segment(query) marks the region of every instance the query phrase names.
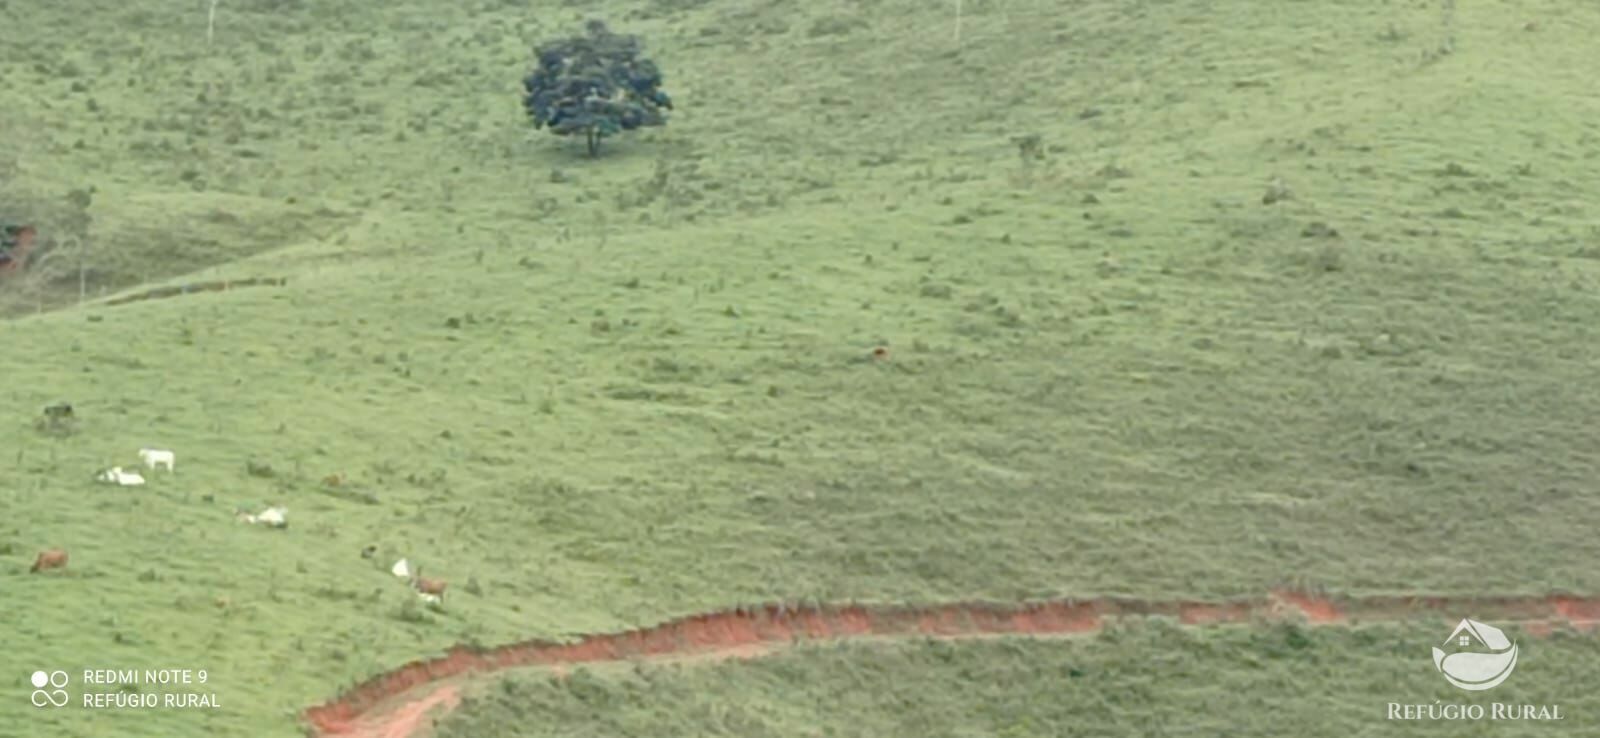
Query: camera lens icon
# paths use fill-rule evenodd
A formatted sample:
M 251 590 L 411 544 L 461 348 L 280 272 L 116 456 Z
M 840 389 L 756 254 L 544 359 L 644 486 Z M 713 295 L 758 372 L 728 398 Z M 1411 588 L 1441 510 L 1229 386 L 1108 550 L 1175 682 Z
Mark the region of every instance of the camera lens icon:
M 32 673 L 31 682 L 35 688 L 31 697 L 32 704 L 36 707 L 64 707 L 70 698 L 64 688 L 69 683 L 69 678 L 66 672 L 57 670 L 48 673 L 42 670 Z M 52 688 L 48 691 L 44 688 Z

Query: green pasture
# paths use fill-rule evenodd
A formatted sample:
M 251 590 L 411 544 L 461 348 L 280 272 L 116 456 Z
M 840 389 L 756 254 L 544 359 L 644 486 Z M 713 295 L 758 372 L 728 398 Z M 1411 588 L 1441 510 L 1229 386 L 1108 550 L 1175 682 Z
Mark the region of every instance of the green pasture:
M 1266 629 L 1228 628 L 1196 632 L 1157 622 L 1135 623 L 1089 639 L 876 642 L 802 647 L 756 660 L 673 665 L 623 664 L 581 668 L 561 678 L 537 672 L 518 673 L 468 694 L 461 707 L 440 722 L 438 738 L 472 738 L 495 735 L 583 737 L 650 736 L 654 738 L 725 736 L 729 738 L 926 736 L 931 737 L 1203 736 L 1318 737 L 1379 736 L 1536 736 L 1593 734 L 1600 703 L 1587 685 L 1600 678 L 1600 642 L 1588 636 L 1519 641 L 1519 665 L 1504 683 L 1487 692 L 1470 693 L 1448 685 L 1434 669 L 1428 650 L 1449 633 L 1450 623 L 1312 630 L 1287 624 Z M 1549 719 L 1526 720 L 1521 705 L 1531 705 Z M 1455 710 L 1483 709 L 1480 719 L 1459 719 Z
M 0 219 L 36 221 L 48 246 L 33 271 L 0 287 L 0 485 L 0 736 L 292 736 L 299 711 L 367 677 L 450 646 L 629 629 L 700 611 L 774 599 L 914 602 L 1079 597 L 1227 598 L 1293 585 L 1350 594 L 1598 592 L 1600 374 L 1600 106 L 1590 73 L 1600 9 L 1573 2 L 1432 3 L 972 0 L 956 5 L 905 0 L 569 2 L 220 0 L 209 46 L 206 2 L 0 2 Z M 609 140 L 600 155 L 529 126 L 518 97 L 536 42 L 577 32 L 594 16 L 643 38 L 677 107 L 668 126 Z M 1074 648 L 1129 657 L 1153 647 L 1135 640 L 1028 651 L 1013 645 L 951 646 L 804 651 L 772 665 L 723 666 L 666 689 L 722 689 L 743 668 L 797 682 L 846 669 L 838 681 L 804 687 L 805 700 L 935 657 L 1058 683 Z M 35 709 L 27 700 L 34 669 L 206 668 L 218 710 Z M 178 468 L 138 489 L 95 484 L 97 469 L 135 465 L 141 445 L 174 449 Z M 105 306 L 104 298 L 151 287 L 272 276 L 289 283 Z M 762 730 L 786 735 L 817 707 L 739 686 Z M 426 610 L 386 568 L 403 555 L 451 584 L 443 611 Z M 568 722 L 574 734 L 605 735 L 652 709 L 653 692 L 597 723 Z M 39 432 L 41 409 L 64 400 L 76 408 L 74 433 Z M 1216 663 L 1224 685 L 1260 678 L 1228 672 L 1257 647 L 1240 635 Z M 241 525 L 233 513 L 286 505 L 287 531 Z M 1016 693 L 1047 727 L 1074 705 Z M 37 551 L 67 548 L 67 571 L 28 575 Z M 569 693 L 529 687 L 528 696 L 577 721 Z M 680 711 L 663 731 L 726 733 Z M 1237 695 L 1232 703 L 1265 731 L 1276 714 Z M 958 678 L 948 669 L 917 678 L 949 695 Z M 1295 714 L 1344 724 L 1305 699 Z M 859 695 L 855 713 L 885 704 L 888 693 Z M 892 710 L 841 726 L 897 724 Z

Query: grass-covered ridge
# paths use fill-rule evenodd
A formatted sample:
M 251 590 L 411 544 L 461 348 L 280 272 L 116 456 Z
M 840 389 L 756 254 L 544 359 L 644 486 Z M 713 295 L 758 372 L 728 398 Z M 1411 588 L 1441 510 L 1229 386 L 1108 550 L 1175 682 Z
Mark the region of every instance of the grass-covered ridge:
M 1320 4 L 966 2 L 959 46 L 948 11 L 910 2 L 792 4 L 696 3 L 523 5 L 429 1 L 356 8 L 305 2 L 222 3 L 211 49 L 203 10 L 186 3 L 4 4 L 0 24 L 49 43 L 0 45 L 3 191 L 50 204 L 89 187 L 93 254 L 144 254 L 122 278 L 290 277 L 288 286 L 47 312 L 0 324 L 0 416 L 10 429 L 0 485 L 0 601 L 22 603 L 0 644 L 24 668 L 208 668 L 226 709 L 128 716 L 0 703 L 0 723 L 78 735 L 293 735 L 293 713 L 352 682 L 450 644 L 616 630 L 740 602 L 777 599 L 929 600 L 1111 594 L 1218 597 L 1294 582 L 1344 591 L 1595 592 L 1596 395 L 1594 158 L 1600 109 L 1585 71 L 1600 11 L 1570 3 L 1460 7 L 1446 29 L 1438 7 Z M 591 15 L 644 38 L 678 107 L 666 128 L 616 139 L 591 163 L 580 145 L 530 130 L 517 97 L 534 42 L 571 33 Z M 93 470 L 129 460 L 141 444 L 175 448 L 179 472 L 137 492 L 91 485 Z M 383 566 L 405 554 L 453 583 L 447 614 L 418 613 Z M 83 427 L 67 440 L 36 435 L 32 419 L 58 399 L 74 403 Z M 283 535 L 235 525 L 232 507 L 276 501 L 291 509 Z M 34 552 L 55 545 L 72 551 L 67 576 L 27 577 Z M 1038 135 L 1044 158 L 1023 159 L 1014 138 Z M 1293 197 L 1261 204 L 1276 178 Z
M 1495 690 L 1474 694 L 1447 685 L 1429 662 L 1428 646 L 1441 640 L 1447 624 L 1310 629 L 1290 625 L 1191 631 L 1154 623 L 1116 629 L 1093 639 L 875 642 L 803 647 L 750 661 L 580 668 L 560 677 L 534 672 L 510 676 L 470 697 L 440 723 L 438 738 L 515 734 L 521 736 L 724 736 L 748 738 L 771 736 L 1103 736 L 1128 735 L 1329 736 L 1372 735 L 1487 736 L 1582 735 L 1594 730 L 1597 700 L 1578 686 L 1596 677 L 1597 641 L 1591 638 L 1518 639 L 1523 655 L 1513 676 Z M 1486 720 L 1389 720 L 1389 704 L 1430 707 L 1482 705 Z M 1489 719 L 1495 703 L 1560 707 L 1561 721 L 1527 722 Z

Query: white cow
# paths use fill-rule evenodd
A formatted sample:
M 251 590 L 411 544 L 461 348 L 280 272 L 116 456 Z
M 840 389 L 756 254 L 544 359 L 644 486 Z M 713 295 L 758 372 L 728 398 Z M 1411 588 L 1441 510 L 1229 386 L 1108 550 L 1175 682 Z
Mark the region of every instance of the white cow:
M 253 514 L 241 511 L 237 513 L 237 517 L 241 522 L 265 525 L 272 528 L 287 528 L 286 518 L 287 512 L 286 508 L 280 507 L 271 507 L 258 514 Z
M 112 483 L 121 486 L 137 486 L 145 484 L 144 478 L 136 472 L 126 472 L 120 467 L 113 467 L 102 472 L 97 476 L 97 480 Z
M 257 516 L 257 522 L 271 527 L 282 528 L 287 526 L 286 516 L 288 511 L 283 507 L 273 507 L 265 510 Z
M 167 471 L 174 472 L 175 455 L 173 451 L 147 448 L 142 448 L 139 452 L 140 457 L 144 462 L 148 469 L 154 470 L 164 465 Z

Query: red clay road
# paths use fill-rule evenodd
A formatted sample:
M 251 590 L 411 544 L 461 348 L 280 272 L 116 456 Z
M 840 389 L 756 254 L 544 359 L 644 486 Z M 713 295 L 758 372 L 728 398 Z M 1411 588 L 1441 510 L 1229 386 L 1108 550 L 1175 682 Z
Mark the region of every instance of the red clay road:
M 1278 590 L 1262 598 L 1215 603 L 1104 598 L 1007 605 L 971 603 L 919 606 L 827 605 L 798 607 L 769 605 L 697 615 L 631 631 L 589 636 L 568 644 L 534 640 L 485 650 L 456 646 L 443 657 L 411 663 L 355 687 L 327 703 L 307 709 L 303 716 L 316 737 L 405 738 L 421 734 L 430 713 L 448 711 L 461 701 L 456 678 L 527 666 L 563 667 L 574 664 L 682 657 L 749 658 L 793 642 L 869 637 L 931 637 L 954 638 L 1005 635 L 1062 635 L 1096 632 L 1107 618 L 1169 616 L 1186 625 L 1266 623 L 1301 618 L 1314 625 L 1338 625 L 1428 617 L 1471 618 L 1518 625 L 1535 636 L 1563 625 L 1586 631 L 1600 624 L 1600 598 L 1557 595 L 1542 597 L 1444 597 L 1412 596 L 1337 598 Z

